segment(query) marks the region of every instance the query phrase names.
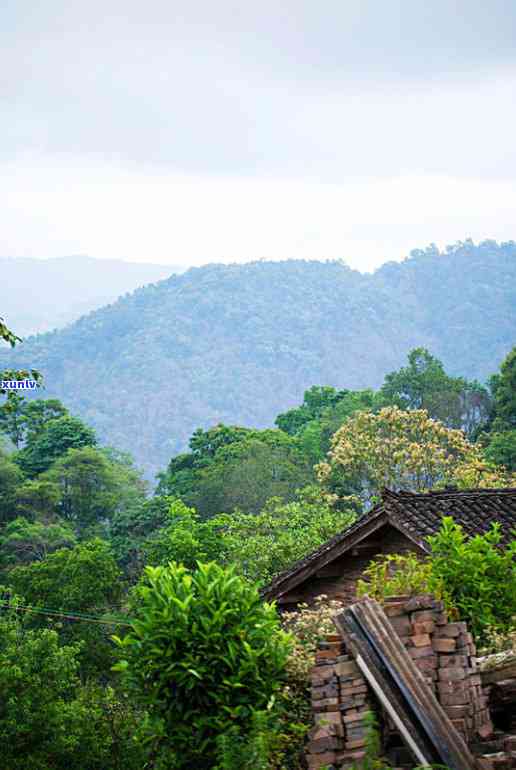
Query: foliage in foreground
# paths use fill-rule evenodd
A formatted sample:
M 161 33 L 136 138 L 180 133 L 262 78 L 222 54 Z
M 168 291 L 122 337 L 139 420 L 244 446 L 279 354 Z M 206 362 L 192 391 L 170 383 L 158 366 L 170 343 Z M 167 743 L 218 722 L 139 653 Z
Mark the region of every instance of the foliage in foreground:
M 389 555 L 373 561 L 364 573 L 366 580 L 359 581 L 358 588 L 359 595 L 367 594 L 381 601 L 389 596 L 403 594 L 431 593 L 444 599 L 447 608 L 467 623 L 478 641 L 484 641 L 488 632 L 505 631 L 511 627 L 516 610 L 516 538 L 506 546 L 501 546 L 500 526 L 495 522 L 486 534 L 468 538 L 460 525 L 455 523 L 451 517 L 443 517 L 441 528 L 437 534 L 428 538 L 431 551 L 429 558 L 419 559 L 414 555 Z
M 281 630 L 275 608 L 262 602 L 256 588 L 235 574 L 233 569 L 225 570 L 214 563 L 200 564 L 194 573 L 174 562 L 165 567 L 147 567 L 143 578 L 133 593 L 132 608 L 135 619 L 130 630 L 123 639 L 114 637 L 123 658 L 116 666 L 139 702 L 150 713 L 142 729 L 143 738 L 163 767 L 192 769 L 213 767 L 217 754 L 217 740 L 236 725 L 245 733 L 250 729 L 256 711 L 263 711 L 279 691 L 285 678 L 284 669 L 291 642 L 287 634 Z
M 110 687 L 104 688 L 94 684 L 82 685 L 78 676 L 80 645 L 60 645 L 57 632 L 46 629 L 28 630 L 14 609 L 0 614 L 0 690 L 2 694 L 0 709 L 0 740 L 2 747 L 2 766 L 14 770 L 141 770 L 145 760 L 144 751 L 132 738 L 139 716 L 131 705 Z

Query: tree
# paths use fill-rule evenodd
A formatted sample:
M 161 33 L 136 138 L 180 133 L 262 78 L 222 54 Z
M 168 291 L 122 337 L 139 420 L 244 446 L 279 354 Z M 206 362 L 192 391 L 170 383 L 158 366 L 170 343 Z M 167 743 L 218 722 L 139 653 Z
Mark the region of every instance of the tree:
M 208 430 L 197 429 L 193 434 L 189 442 L 190 452 L 177 455 L 171 459 L 166 471 L 158 474 L 159 483 L 156 494 L 184 499 L 186 503 L 192 502 L 192 495 L 194 494 L 197 481 L 197 474 L 200 469 L 207 467 L 214 459 L 218 451 L 222 448 L 242 441 L 260 433 L 247 428 L 220 424 Z
M 44 522 L 49 522 L 55 518 L 57 514 L 59 504 L 61 500 L 61 492 L 58 485 L 53 482 L 40 477 L 33 480 L 29 479 L 24 480 L 16 490 L 14 497 L 14 510 L 18 516 L 22 516 L 29 520 L 33 521 L 37 519 Z
M 0 735 L 2 739 L 2 764 L 11 770 L 86 770 L 138 770 L 145 766 L 145 752 L 132 738 L 141 717 L 127 702 L 118 698 L 111 687 L 102 688 L 93 684 L 82 686 L 78 675 L 79 663 L 79 645 L 61 645 L 57 632 L 47 629 L 27 629 L 15 610 L 6 611 L 0 613 L 0 689 L 2 696 L 0 707 Z
M 91 446 L 86 446 L 81 448 L 68 450 L 65 455 L 56 460 L 54 464 L 41 478 L 56 485 L 60 492 L 59 514 L 66 520 L 72 523 L 80 531 L 97 524 L 104 524 L 113 517 L 116 511 L 129 507 L 143 500 L 144 487 L 138 473 L 131 468 L 109 460 L 104 453 Z
M 449 602 L 458 609 L 461 618 L 467 621 L 478 640 L 484 637 L 487 630 L 495 628 L 505 631 L 513 624 L 516 611 L 516 538 L 505 547 L 501 546 L 500 526 L 494 521 L 488 534 L 467 537 L 461 526 L 450 517 L 444 517 L 440 531 L 427 539 L 431 548 L 431 563 L 433 575 L 442 582 Z
M 27 564 L 33 561 L 45 559 L 51 553 L 63 547 L 72 547 L 76 545 L 76 538 L 71 528 L 64 523 L 43 524 L 39 522 L 31 522 L 21 516 L 6 525 L 0 533 L 0 558 L 3 565 Z
M 65 408 L 58 399 L 39 399 L 28 401 L 20 395 L 18 391 L 9 392 L 9 397 L 0 408 L 0 430 L 8 436 L 18 450 L 25 443 L 32 443 L 43 431 L 49 421 L 69 414 Z
M 516 472 L 516 429 L 498 432 L 491 434 L 489 442 L 485 450 L 485 455 L 488 461 L 496 465 L 504 466 L 509 471 Z
M 24 597 L 29 604 L 37 606 L 49 606 L 59 610 L 103 610 L 119 599 L 121 587 L 118 581 L 120 573 L 107 543 L 99 539 L 78 544 L 75 548 L 62 548 L 48 555 L 46 559 L 23 566 L 15 567 L 9 574 L 9 582 L 16 593 Z
M 49 421 L 45 426 L 42 432 L 37 435 L 32 443 L 28 444 L 15 455 L 15 461 L 29 477 L 33 477 L 48 470 L 53 463 L 70 449 L 95 446 L 97 442 L 94 431 L 77 418 L 66 415 Z
M 318 417 L 306 423 L 297 435 L 300 446 L 312 464 L 320 462 L 330 449 L 332 436 L 344 423 L 351 415 L 358 411 L 374 411 L 377 406 L 378 396 L 371 390 L 367 389 L 359 391 L 340 391 L 338 400 L 333 404 L 322 409 Z
M 216 761 L 218 738 L 235 727 L 249 728 L 256 712 L 265 709 L 280 688 L 285 675 L 284 667 L 290 646 L 289 637 L 280 630 L 278 616 L 273 606 L 263 602 L 256 588 L 235 574 L 213 563 L 199 566 L 194 573 L 173 563 L 165 567 L 148 567 L 142 580 L 134 593 L 132 603 L 133 620 L 131 629 L 122 639 L 115 637 L 123 660 L 115 667 L 124 674 L 126 683 L 149 714 L 144 730 L 152 744 L 155 758 L 168 754 L 169 762 L 166 767 L 198 770 L 212 768 Z
M 313 481 L 313 472 L 310 464 L 299 449 L 295 441 L 279 431 L 263 431 L 267 436 L 252 438 L 224 448 L 218 451 L 213 462 L 198 473 L 195 492 L 192 498 L 193 505 L 204 519 L 223 511 L 243 510 L 248 513 L 258 513 L 270 497 L 280 497 L 286 500 L 293 499 L 297 489 Z
M 352 416 L 334 435 L 327 461 L 319 465 L 319 478 L 328 488 L 338 492 L 353 490 L 369 499 L 384 487 L 420 491 L 453 482 L 459 469 L 480 459 L 480 451 L 468 442 L 461 431 L 448 428 L 436 420 L 432 420 L 424 410 L 404 411 L 396 407 L 385 407 L 377 414 L 359 412 Z
M 477 382 L 468 382 L 463 378 L 455 378 L 447 375 L 441 362 L 433 356 L 424 348 L 416 348 L 409 353 L 407 366 L 387 375 L 379 394 L 382 405 L 396 406 L 403 410 L 425 409 L 430 417 L 439 420 L 448 427 L 464 429 L 467 435 L 472 435 L 477 427 L 486 421 L 489 413 L 490 401 L 488 391 Z
M 12 442 L 16 448 L 20 448 L 24 435 L 23 413 L 26 401 L 16 390 L 8 393 L 8 397 L 0 409 L 0 432 L 4 433 Z
M 23 341 L 9 329 L 4 322 L 4 318 L 0 317 L 0 338 L 9 344 L 13 349 L 17 342 Z
M 143 567 L 142 558 L 142 543 L 154 533 L 169 524 L 169 512 L 173 499 L 165 496 L 156 495 L 152 498 L 143 500 L 137 505 L 123 508 L 116 511 L 111 520 L 107 535 L 118 563 L 128 578 L 132 580 L 139 575 Z
M 163 565 L 173 561 L 183 565 L 189 569 L 193 569 L 199 561 L 207 562 L 221 560 L 225 551 L 225 543 L 221 527 L 216 518 L 205 521 L 201 520 L 195 509 L 187 507 L 180 499 L 171 502 L 167 515 L 167 523 L 147 538 L 142 544 L 142 551 L 144 562 L 151 566 Z
M 297 435 L 303 428 L 308 423 L 317 418 L 322 414 L 323 410 L 336 404 L 348 391 L 338 391 L 334 388 L 329 386 L 313 386 L 305 391 L 302 405 L 289 410 L 277 416 L 275 423 L 277 427 L 292 436 Z
M 319 489 L 315 487 L 307 487 L 299 493 L 295 501 L 286 502 L 279 498 L 271 498 L 260 513 L 252 516 L 238 511 L 210 520 L 218 530 L 222 548 L 221 558 L 227 563 L 235 565 L 236 570 L 254 582 L 263 585 L 269 582 L 275 576 L 326 542 L 337 533 L 350 526 L 356 518 L 355 511 L 350 508 L 344 511 L 333 508 L 323 497 Z
M 8 573 L 9 586 L 31 606 L 47 608 L 57 613 L 61 612 L 98 615 L 106 612 L 119 601 L 121 593 L 120 572 L 108 544 L 99 538 L 70 548 L 62 548 L 48 555 L 44 560 L 36 561 L 24 566 L 15 566 Z M 83 642 L 80 654 L 81 665 L 84 673 L 98 675 L 100 671 L 105 676 L 112 661 L 113 650 L 109 638 L 109 627 L 79 619 L 63 623 L 56 615 L 56 627 L 63 642 L 70 643 L 78 641 Z M 33 626 L 49 625 L 49 620 L 36 614 L 31 621 Z
M 49 766 L 49 757 L 59 756 L 57 767 L 65 767 L 61 762 L 67 754 L 70 741 L 69 728 L 72 715 L 70 711 L 74 688 L 78 685 L 77 672 L 77 646 L 60 646 L 56 632 L 45 629 L 28 631 L 22 629 L 20 621 L 12 614 L 0 616 L 0 688 L 2 692 L 2 705 L 0 709 L 0 733 L 2 737 L 2 762 L 12 770 L 22 770 L 29 767 L 39 770 L 46 770 Z
M 37 399 L 25 403 L 24 405 L 22 417 L 25 434 L 25 439 L 27 443 L 31 443 L 43 433 L 47 425 L 50 421 L 62 417 L 69 416 L 68 410 L 64 406 L 58 399 Z
M 17 492 L 23 481 L 23 475 L 20 469 L 12 461 L 7 455 L 0 450 L 0 523 L 3 523 L 16 517 L 16 498 Z
M 279 430 L 254 430 L 220 425 L 208 431 L 195 431 L 190 444 L 194 451 L 172 459 L 165 473 L 159 476 L 158 494 L 182 499 L 185 504 L 195 508 L 203 519 L 223 511 L 230 511 L 237 508 L 254 513 L 259 511 L 270 496 L 293 497 L 297 488 L 304 486 L 314 478 L 311 464 L 300 448 L 298 441 Z
M 494 406 L 493 410 L 494 416 L 493 431 L 511 430 L 516 428 L 516 347 L 507 355 L 500 368 L 500 373 L 495 375 L 491 379 L 490 384 L 494 400 Z

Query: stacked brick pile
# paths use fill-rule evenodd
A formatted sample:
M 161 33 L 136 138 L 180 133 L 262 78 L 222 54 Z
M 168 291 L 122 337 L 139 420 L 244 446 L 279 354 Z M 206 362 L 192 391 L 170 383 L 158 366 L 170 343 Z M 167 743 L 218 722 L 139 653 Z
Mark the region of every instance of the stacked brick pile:
M 449 622 L 441 602 L 429 596 L 413 597 L 395 597 L 387 601 L 384 609 L 413 661 L 435 693 L 438 700 L 457 730 L 462 733 L 468 743 L 488 738 L 494 732 L 487 704 L 487 699 L 483 693 L 480 674 L 477 669 L 475 644 L 465 622 Z
M 321 643 L 316 654 L 316 664 L 311 673 L 311 692 L 315 726 L 310 732 L 307 759 L 310 770 L 326 766 L 342 768 L 360 762 L 364 756 L 365 737 L 367 732 L 364 717 L 365 713 L 371 710 L 371 699 L 369 698 L 367 685 L 351 655 L 346 653 L 345 645 L 339 635 L 330 635 L 325 642 Z
M 386 602 L 385 612 L 415 664 L 431 688 L 457 730 L 461 732 L 469 744 L 489 738 L 494 731 L 476 664 L 474 643 L 465 623 L 449 622 L 442 603 L 429 596 L 394 597 Z M 367 728 L 364 718 L 366 712 L 378 707 L 376 700 L 340 635 L 334 634 L 319 646 L 311 676 L 312 707 L 315 725 L 309 735 L 307 759 L 310 770 L 326 766 L 340 770 L 346 770 L 364 759 Z M 503 763 L 501 755 L 486 760 L 485 769 L 513 767 L 506 764 L 508 753 L 503 751 Z

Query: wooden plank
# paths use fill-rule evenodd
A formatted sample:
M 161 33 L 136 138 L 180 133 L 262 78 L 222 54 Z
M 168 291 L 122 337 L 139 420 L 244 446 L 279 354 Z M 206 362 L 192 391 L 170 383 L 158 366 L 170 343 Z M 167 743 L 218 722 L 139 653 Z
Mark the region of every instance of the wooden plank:
M 516 678 L 516 659 L 490 668 L 481 669 L 480 673 L 483 685 L 485 685 L 512 678 Z

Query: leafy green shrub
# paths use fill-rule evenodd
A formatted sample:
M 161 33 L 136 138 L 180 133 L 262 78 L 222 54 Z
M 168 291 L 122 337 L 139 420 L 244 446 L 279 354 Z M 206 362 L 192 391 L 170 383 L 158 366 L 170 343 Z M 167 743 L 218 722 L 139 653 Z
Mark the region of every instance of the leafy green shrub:
M 218 737 L 227 733 L 234 734 L 234 725 L 245 734 L 251 729 L 255 713 L 266 708 L 272 696 L 279 691 L 285 676 L 285 663 L 291 644 L 289 636 L 281 630 L 275 608 L 261 600 L 256 588 L 235 574 L 233 569 L 224 569 L 214 563 L 201 564 L 192 572 L 174 562 L 167 566 L 147 567 L 140 583 L 133 591 L 132 610 L 135 617 L 131 629 L 123 639 L 114 637 L 124 659 L 116 666 L 149 714 L 142 730 L 142 739 L 151 744 L 153 753 L 162 762 L 156 766 L 175 768 L 210 768 L 216 761 Z
M 429 593 L 444 600 L 447 610 L 457 617 L 467 622 L 478 642 L 485 642 L 487 633 L 508 631 L 513 623 L 512 619 L 516 612 L 516 539 L 505 547 L 501 546 L 500 526 L 495 522 L 486 534 L 468 538 L 460 525 L 456 524 L 451 517 L 443 517 L 441 528 L 437 534 L 428 538 L 431 551 L 429 558 L 419 559 L 414 555 L 389 555 L 372 562 L 364 574 L 366 579 L 358 582 L 358 595 L 366 594 L 381 601 L 391 595 Z
M 363 574 L 366 580 L 359 580 L 357 584 L 357 592 L 359 596 L 367 595 L 381 602 L 390 596 L 423 594 L 431 593 L 438 598 L 442 598 L 444 589 L 442 582 L 435 576 L 431 559 L 420 559 L 414 554 L 389 554 L 381 556 L 373 560 Z
M 248 732 L 243 734 L 242 729 L 235 725 L 226 732 L 219 736 L 217 741 L 218 757 L 218 763 L 215 770 L 267 770 L 271 767 L 270 758 L 277 736 L 275 725 L 271 724 L 271 718 L 270 709 L 254 712 Z
M 489 627 L 504 630 L 510 628 L 512 616 L 516 614 L 516 538 L 505 548 L 500 546 L 501 541 L 500 526 L 495 522 L 486 534 L 468 538 L 460 525 L 456 524 L 451 517 L 444 517 L 441 528 L 437 535 L 428 538 L 431 549 L 432 574 L 443 583 L 450 602 L 458 611 L 461 618 L 467 621 L 472 632 L 478 640 L 482 641 Z

